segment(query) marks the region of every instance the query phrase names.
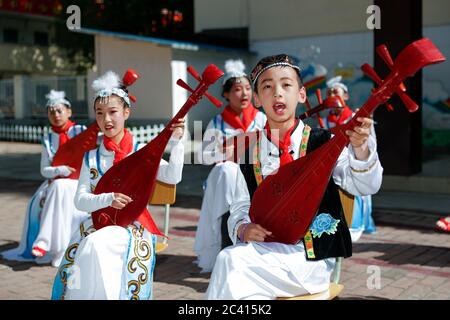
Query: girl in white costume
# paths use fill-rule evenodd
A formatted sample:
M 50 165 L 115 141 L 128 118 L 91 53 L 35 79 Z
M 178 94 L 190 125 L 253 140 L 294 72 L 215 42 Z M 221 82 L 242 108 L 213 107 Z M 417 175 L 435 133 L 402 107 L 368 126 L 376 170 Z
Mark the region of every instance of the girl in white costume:
M 295 117 L 295 110 L 298 103 L 303 103 L 306 98 L 306 92 L 301 80 L 299 69 L 288 55 L 278 55 L 263 58 L 252 71 L 255 101 L 265 109 L 268 120 L 266 128 L 260 135 L 260 143 L 249 149 L 249 153 L 257 156 L 250 164 L 240 164 L 236 180 L 236 188 L 230 208 L 230 217 L 228 221 L 229 234 L 235 245 L 222 250 L 217 257 L 206 294 L 206 299 L 269 299 L 322 292 L 328 289 L 331 274 L 335 264 L 335 257 L 351 257 L 351 239 L 344 217 L 337 189 L 337 185 L 352 194 L 370 194 L 376 192 L 381 184 L 382 169 L 372 140 L 369 134 L 372 120 L 367 118 L 358 119 L 362 125 L 347 133 L 350 138 L 350 146 L 343 150 L 337 162 L 317 215 L 304 238 L 294 245 L 264 241 L 271 231 L 251 222 L 249 216 L 250 200 L 258 185 L 265 177 L 277 171 L 279 167 L 296 159 L 317 148 L 330 138 L 329 132 L 322 129 L 311 129 Z M 279 133 L 278 138 L 274 137 L 274 131 Z
M 352 242 L 357 242 L 364 232 L 369 234 L 376 232 L 376 227 L 372 215 L 372 198 L 371 194 L 366 196 L 354 196 L 354 206 L 352 219 L 352 223 L 349 229 L 352 238 Z M 330 115 L 326 118 L 325 125 L 328 130 L 339 125 L 345 124 L 351 120 L 355 113 L 346 105 L 338 111 L 338 115 L 333 114 L 334 111 L 330 112 Z M 349 98 L 348 87 L 342 83 L 342 76 L 338 76 L 332 78 L 327 81 L 327 97 L 340 96 L 345 103 Z M 376 142 L 375 126 L 371 125 L 371 134 Z
M 199 162 L 206 165 L 215 164 L 204 185 L 204 195 L 195 240 L 194 249 L 198 257 L 196 262 L 203 272 L 211 272 L 216 258 L 222 247 L 232 243 L 229 239 L 222 239 L 221 228 L 222 219 L 227 219 L 231 200 L 233 196 L 238 165 L 233 162 L 224 160 L 225 155 L 221 147 L 225 140 L 246 132 L 261 130 L 265 126 L 266 116 L 253 107 L 251 102 L 252 92 L 250 80 L 244 71 L 245 67 L 241 60 L 227 60 L 225 66 L 226 73 L 223 83 L 222 96 L 227 100 L 229 104 L 222 113 L 217 115 L 209 122 L 203 138 L 202 151 L 198 153 L 200 157 Z
M 35 261 L 39 263 L 50 263 L 57 268 L 69 243 L 72 232 L 76 229 L 82 219 L 86 214 L 76 209 L 73 202 L 78 181 L 73 179 L 66 179 L 75 169 L 64 165 L 53 167 L 51 163 L 56 152 L 61 145 L 78 134 L 85 130 L 85 126 L 77 125 L 69 120 L 72 114 L 70 102 L 66 99 L 64 91 L 52 91 L 46 96 L 47 102 L 48 117 L 52 128 L 49 133 L 43 136 L 41 158 L 40 171 L 45 180 L 35 193 L 28 204 L 27 211 L 24 222 L 22 236 L 19 247 L 2 253 L 4 259 L 23 261 Z
M 152 298 L 153 269 L 155 265 L 155 253 L 156 235 L 149 233 L 137 220 L 125 228 L 118 226 L 108 226 L 96 231 L 90 214 L 80 225 L 78 229 L 73 235 L 63 261 L 55 278 L 52 295 L 52 299 L 148 299 Z M 95 195 L 92 192 L 103 174 L 116 163 L 144 146 L 137 143 L 130 133 L 123 127 L 130 114 L 130 100 L 127 89 L 121 84 L 117 75 L 110 71 L 93 82 L 93 89 L 97 92 L 94 104 L 97 122 L 104 135 L 103 141 L 98 148 L 87 153 L 83 162 L 78 187 L 75 198 L 75 205 L 81 210 L 91 213 L 99 209 L 111 206 L 117 209 L 123 209 L 132 199 L 127 195 L 112 192 Z M 184 155 L 184 147 L 181 141 L 184 131 L 184 119 L 172 126 L 173 134 L 170 143 L 172 148 L 169 163 L 162 159 L 156 179 L 174 185 L 181 181 Z

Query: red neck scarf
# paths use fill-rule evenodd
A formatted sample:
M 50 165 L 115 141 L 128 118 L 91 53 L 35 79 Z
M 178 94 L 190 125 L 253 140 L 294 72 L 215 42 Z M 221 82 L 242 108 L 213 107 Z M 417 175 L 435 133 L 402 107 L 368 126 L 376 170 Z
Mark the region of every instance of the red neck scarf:
M 268 138 L 279 148 L 280 152 L 280 167 L 288 163 L 293 161 L 293 157 L 292 156 L 289 152 L 289 147 L 291 144 L 291 135 L 298 123 L 298 120 L 296 119 L 294 124 L 286 133 L 282 142 L 276 139 L 276 137 L 272 137 L 270 129 L 269 124 L 270 123 L 266 122 L 265 128 L 267 135 Z
M 248 107 L 242 110 L 242 121 L 239 115 L 235 113 L 235 111 L 228 105 L 221 114 L 223 120 L 231 126 L 236 129 L 242 129 L 245 133 L 248 128 L 255 118 L 258 111 L 250 102 Z
M 105 136 L 104 137 L 103 143 L 107 151 L 113 151 L 115 154 L 113 165 L 114 165 L 123 159 L 130 153 L 132 152 L 133 148 L 133 137 L 125 127 L 124 129 L 124 135 L 118 146 L 111 138 L 109 138 Z
M 327 118 L 328 122 L 331 122 L 336 124 L 337 125 L 341 125 L 347 122 L 348 119 L 352 117 L 353 113 L 353 111 L 347 106 L 345 106 L 344 109 L 338 117 L 334 114 L 330 113 L 328 117 Z
M 68 131 L 71 127 L 75 125 L 75 123 L 70 120 L 68 120 L 63 126 L 59 127 L 54 126 L 52 125 L 51 127 L 53 132 L 59 134 L 59 148 L 71 138 L 68 135 Z

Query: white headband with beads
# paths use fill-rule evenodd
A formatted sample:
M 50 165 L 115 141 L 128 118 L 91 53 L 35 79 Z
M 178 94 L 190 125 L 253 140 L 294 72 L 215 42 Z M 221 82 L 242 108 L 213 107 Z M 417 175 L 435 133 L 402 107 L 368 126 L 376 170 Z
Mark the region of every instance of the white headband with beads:
M 297 66 L 287 62 L 275 62 L 264 67 L 257 72 L 254 76 L 252 82 L 252 84 L 254 87 L 259 77 L 262 73 L 270 68 L 280 66 L 287 66 L 291 67 L 295 69 L 300 73 L 300 67 Z
M 345 92 L 346 93 L 348 93 L 348 87 L 340 81 L 342 81 L 342 76 L 337 76 L 330 79 L 326 82 L 327 87 L 331 89 L 331 88 L 338 87 L 342 88 Z
M 225 84 L 229 79 L 234 78 L 238 78 L 247 76 L 245 72 L 245 66 L 242 60 L 234 60 L 230 59 L 225 62 L 225 73 L 226 71 L 222 84 Z
M 127 92 L 121 88 L 121 82 L 117 74 L 112 71 L 109 71 L 99 78 L 93 81 L 92 88 L 96 91 L 96 95 L 94 100 L 99 97 L 104 98 L 108 97 L 114 94 L 124 99 L 128 106 L 131 106 L 129 96 Z
M 50 107 L 54 106 L 58 104 L 63 104 L 69 107 L 70 109 L 71 105 L 70 102 L 66 99 L 65 98 L 65 92 L 63 91 L 59 91 L 51 90 L 50 93 L 49 93 L 45 96 L 47 99 L 46 107 Z

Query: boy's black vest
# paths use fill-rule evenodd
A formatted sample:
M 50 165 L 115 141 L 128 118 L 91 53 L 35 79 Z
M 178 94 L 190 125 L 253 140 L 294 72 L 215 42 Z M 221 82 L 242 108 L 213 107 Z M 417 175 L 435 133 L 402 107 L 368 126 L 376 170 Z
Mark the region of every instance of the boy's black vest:
M 312 241 L 314 253 L 314 258 L 311 258 L 306 255 L 307 260 L 321 260 L 327 258 L 338 257 L 342 257 L 346 258 L 352 256 L 352 246 L 350 233 L 346 221 L 340 199 L 338 188 L 331 177 L 323 197 L 317 214 L 324 213 L 328 213 L 335 219 L 339 220 L 337 227 L 337 231 L 333 234 L 322 233 L 321 237 L 312 237 Z M 331 136 L 330 132 L 326 130 L 313 128 L 311 131 L 307 146 L 307 153 L 313 151 L 329 140 Z M 251 200 L 257 186 L 253 165 L 248 160 L 244 164 L 240 163 L 240 169 L 246 181 Z M 254 146 L 247 149 L 246 160 L 251 159 L 250 156 Z M 303 242 L 306 248 L 305 238 Z

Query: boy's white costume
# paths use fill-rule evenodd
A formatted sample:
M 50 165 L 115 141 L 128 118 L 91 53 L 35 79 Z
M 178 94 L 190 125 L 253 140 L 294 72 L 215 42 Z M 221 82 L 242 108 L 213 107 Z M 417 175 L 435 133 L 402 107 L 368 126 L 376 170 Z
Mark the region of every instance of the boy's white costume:
M 241 170 L 237 170 L 236 184 L 230 208 L 230 217 L 228 221 L 229 235 L 235 245 L 222 250 L 218 255 L 206 294 L 206 299 L 272 299 L 276 297 L 287 297 L 299 295 L 319 293 L 328 289 L 331 274 L 335 264 L 335 258 L 330 258 L 313 261 L 307 259 L 303 242 L 293 245 L 278 243 L 257 242 L 243 243 L 238 239 L 237 230 L 241 224 L 251 222 L 249 217 L 250 199 L 248 186 Z M 355 158 L 351 145 L 343 150 L 333 171 L 332 178 L 337 185 L 352 194 L 359 195 L 373 194 L 378 191 L 381 184 L 383 170 L 379 161 L 373 137 L 369 137 L 369 143 L 370 157 L 365 161 L 360 161 Z M 261 134 L 259 158 L 261 165 L 262 179 L 277 169 L 280 164 L 278 147 L 271 142 L 265 133 Z M 294 160 L 299 158 L 304 125 L 301 120 L 292 133 L 290 149 Z
M 59 134 L 51 130 L 42 139 L 43 148 L 41 154 L 40 171 L 45 180 L 32 197 L 28 204 L 23 227 L 22 236 L 19 247 L 2 253 L 4 259 L 22 261 L 35 261 L 39 263 L 51 263 L 54 267 L 58 267 L 69 242 L 72 233 L 77 227 L 86 214 L 76 208 L 73 201 L 77 187 L 78 181 L 73 179 L 57 178 L 58 177 L 68 177 L 71 173 L 66 166 L 50 166 L 53 158 L 59 147 Z M 53 106 L 61 103 L 70 107 L 70 103 L 64 98 L 64 92 L 59 92 L 52 90 L 47 96 L 48 100 L 47 106 Z M 67 131 L 67 135 L 72 138 L 84 131 L 87 127 L 79 125 L 71 125 Z M 36 246 L 48 252 L 44 257 L 34 257 L 31 252 L 32 248 Z
M 221 147 L 224 141 L 230 138 L 238 135 L 244 133 L 241 128 L 236 128 L 230 124 L 223 118 L 222 114 L 217 114 L 208 124 L 204 134 L 203 141 L 200 152 L 198 152 L 198 161 L 205 165 L 211 165 L 215 164 L 208 176 L 204 184 L 204 193 L 199 220 L 196 233 L 194 249 L 197 255 L 196 263 L 202 270 L 202 272 L 211 272 L 215 262 L 216 258 L 222 247 L 221 224 L 222 216 L 229 211 L 230 206 L 235 190 L 235 178 L 239 167 L 236 163 L 229 161 L 224 161 L 225 157 Z M 226 69 L 227 73 L 223 83 L 225 83 L 230 78 L 247 76 L 243 71 L 245 67 L 240 60 L 236 61 L 230 60 L 226 64 Z M 245 132 L 249 132 L 263 129 L 266 122 L 266 118 L 265 114 L 261 112 L 257 112 L 253 120 L 250 124 Z M 250 104 L 247 108 L 254 108 Z

